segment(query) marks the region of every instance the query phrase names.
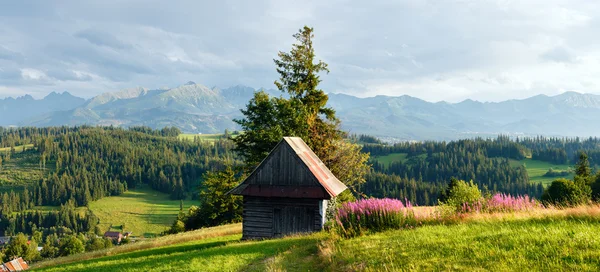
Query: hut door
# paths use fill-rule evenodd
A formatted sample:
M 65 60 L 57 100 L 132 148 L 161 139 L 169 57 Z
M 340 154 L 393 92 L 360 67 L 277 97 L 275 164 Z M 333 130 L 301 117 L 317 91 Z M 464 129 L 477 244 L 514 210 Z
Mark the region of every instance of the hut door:
M 282 234 L 282 212 L 281 208 L 274 208 L 273 215 L 273 236 L 276 237 L 280 237 Z

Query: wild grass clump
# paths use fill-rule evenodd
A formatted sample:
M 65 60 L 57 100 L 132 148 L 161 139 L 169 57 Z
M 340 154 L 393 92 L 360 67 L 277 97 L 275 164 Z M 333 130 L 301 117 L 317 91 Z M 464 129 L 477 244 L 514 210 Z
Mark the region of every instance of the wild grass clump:
M 369 231 L 376 232 L 389 229 L 412 228 L 419 224 L 419 221 L 416 217 L 413 208 L 409 201 L 403 202 L 399 200 L 386 198 L 384 199 L 365 199 L 352 202 L 347 202 L 341 205 L 336 216 L 336 228 L 342 236 L 349 237 L 359 236 Z

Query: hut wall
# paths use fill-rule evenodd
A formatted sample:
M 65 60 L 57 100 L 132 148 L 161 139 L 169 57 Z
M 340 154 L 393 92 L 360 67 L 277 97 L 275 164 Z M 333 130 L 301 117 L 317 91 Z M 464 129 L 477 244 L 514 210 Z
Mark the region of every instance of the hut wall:
M 276 148 L 269 156 L 256 170 L 253 174 L 246 179 L 246 184 L 271 185 L 284 186 L 321 186 L 309 169 L 288 145 L 284 144 L 280 144 L 279 148 Z
M 273 198 L 244 196 L 243 225 L 243 239 L 256 239 L 278 237 L 294 233 L 311 232 L 322 230 L 324 219 L 322 215 L 323 200 L 319 199 L 278 198 Z

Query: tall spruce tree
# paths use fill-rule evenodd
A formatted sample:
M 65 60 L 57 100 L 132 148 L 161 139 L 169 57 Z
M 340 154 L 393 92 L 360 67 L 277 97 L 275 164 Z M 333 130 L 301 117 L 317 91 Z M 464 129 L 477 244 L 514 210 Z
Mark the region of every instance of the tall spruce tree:
M 328 71 L 327 64 L 322 61 L 315 62 L 315 54 L 313 46 L 313 29 L 306 26 L 293 36 L 297 42 L 293 44 L 290 52 L 278 52 L 279 59 L 274 60 L 280 78 L 274 83 L 282 93 L 286 93 L 289 97 L 270 97 L 264 92 L 257 92 L 242 112 L 245 118 L 233 120 L 243 128 L 244 133 L 234 139 L 236 145 L 235 150 L 245 159 L 248 171 L 253 169 L 284 136 L 292 136 L 301 137 L 341 181 L 352 188 L 364 182 L 364 177 L 371 167 L 367 163 L 369 155 L 361 152 L 360 147 L 344 139 L 345 133 L 340 130 L 340 121 L 336 118 L 334 110 L 326 106 L 329 97 L 318 86 L 321 81 L 319 73 Z

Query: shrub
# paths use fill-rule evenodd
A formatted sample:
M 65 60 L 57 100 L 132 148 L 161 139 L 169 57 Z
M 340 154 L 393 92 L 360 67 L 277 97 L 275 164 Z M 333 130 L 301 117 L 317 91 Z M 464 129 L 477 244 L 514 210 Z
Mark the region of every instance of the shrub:
M 367 231 L 380 231 L 388 229 L 396 229 L 416 226 L 418 223 L 411 206 L 410 202 L 406 201 L 406 205 L 402 201 L 388 198 L 384 199 L 373 199 L 375 198 L 343 203 L 339 208 L 336 218 L 336 227 L 342 236 L 351 237 L 361 235 Z
M 62 256 L 66 256 L 84 252 L 85 250 L 83 242 L 81 240 L 74 236 L 67 236 L 62 238 L 61 237 L 59 248 L 59 255 Z
M 591 190 L 586 190 L 586 188 L 581 188 L 586 185 L 584 184 L 579 185 L 572 181 L 562 178 L 554 181 L 552 183 L 545 191 L 542 196 L 542 200 L 544 204 L 549 204 L 559 206 L 572 206 L 579 205 L 585 203 L 590 200 L 590 196 Z
M 472 182 L 474 181 L 467 182 L 460 180 L 453 180 L 453 181 L 448 189 L 445 197 L 445 201 L 440 201 L 442 205 L 450 207 L 457 211 L 461 211 L 465 209 L 465 207 L 471 205 L 469 204 L 481 203 L 482 198 L 482 194 L 477 185 Z

